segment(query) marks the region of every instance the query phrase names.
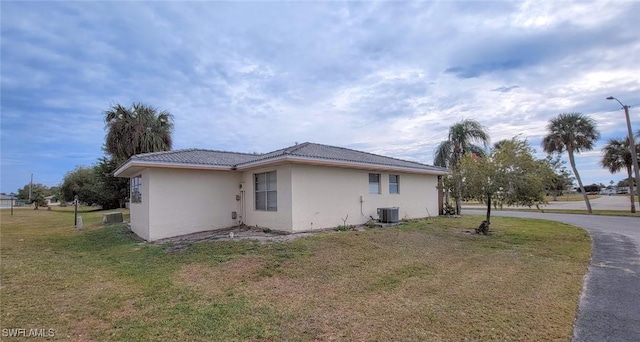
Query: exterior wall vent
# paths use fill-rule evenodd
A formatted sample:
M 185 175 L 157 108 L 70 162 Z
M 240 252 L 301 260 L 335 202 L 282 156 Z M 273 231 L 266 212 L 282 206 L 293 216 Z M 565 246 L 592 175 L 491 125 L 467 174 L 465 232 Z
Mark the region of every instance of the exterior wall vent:
M 380 222 L 385 223 L 394 223 L 399 222 L 399 207 L 392 207 L 388 208 L 379 208 L 377 209 Z

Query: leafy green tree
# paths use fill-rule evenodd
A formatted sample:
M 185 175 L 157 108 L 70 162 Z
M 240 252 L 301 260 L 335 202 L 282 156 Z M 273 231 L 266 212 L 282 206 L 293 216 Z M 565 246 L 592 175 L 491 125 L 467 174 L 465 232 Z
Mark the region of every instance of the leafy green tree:
M 45 194 L 43 189 L 42 188 L 38 188 L 34 190 L 32 190 L 32 197 L 31 202 L 34 206 L 34 210 L 39 210 L 37 209 L 41 206 L 45 206 L 46 205 Z
M 567 187 L 572 186 L 573 182 L 573 178 L 570 173 L 564 165 L 566 162 L 562 160 L 560 154 L 555 153 L 547 155 L 546 161 L 553 173 L 553 175 L 549 178 L 546 186 L 548 191 L 553 197 L 553 201 L 557 201 L 557 196 L 562 195 L 564 191 Z
M 629 184 L 633 184 L 634 186 L 638 186 L 638 182 L 633 179 L 632 179 L 631 183 L 630 180 L 627 178 L 621 180 L 617 183 L 617 187 L 629 187 Z
M 53 190 L 49 188 L 45 185 L 38 183 L 32 184 L 27 184 L 20 189 L 18 189 L 17 198 L 22 200 L 29 201 L 29 203 L 34 205 L 34 209 L 37 210 L 39 206 L 43 206 L 46 205 L 45 197 L 53 194 Z
M 624 139 L 615 139 L 613 138 L 609 139 L 602 151 L 603 153 L 600 163 L 603 167 L 608 169 L 612 174 L 618 172 L 624 168 L 627 172 L 629 188 L 629 194 L 631 207 L 630 208 L 631 213 L 635 213 L 636 211 L 634 196 L 634 185 L 632 171 L 633 164 L 629 138 L 628 137 Z M 636 144 L 635 148 L 637 153 L 640 153 L 640 145 Z
M 462 186 L 460 177 L 454 177 L 459 171 L 461 158 L 467 154 L 474 154 L 478 156 L 484 155 L 490 139 L 485 127 L 475 120 L 468 119 L 458 122 L 450 127 L 447 140 L 440 143 L 436 150 L 434 157 L 434 165 L 450 168 L 453 175 L 449 180 L 445 180 L 445 187 L 449 188 L 453 191 L 456 202 L 456 213 L 459 214 L 461 210 L 461 186 Z M 483 146 L 475 145 L 479 143 Z
M 91 204 L 96 203 L 99 196 L 96 185 L 96 181 L 92 167 L 78 166 L 74 169 L 66 174 L 60 187 L 60 190 L 63 200 L 68 202 L 73 201 L 76 195 L 81 202 Z
M 575 153 L 592 150 L 596 142 L 600 137 L 600 133 L 597 128 L 595 121 L 588 116 L 581 113 L 571 112 L 573 113 L 561 113 L 555 118 L 550 120 L 547 126 L 548 134 L 542 139 L 542 146 L 545 152 L 550 153 L 562 153 L 566 151 L 569 157 L 569 161 L 584 198 L 587 207 L 588 213 L 592 213 L 592 209 L 587 195 L 576 167 L 575 158 Z
M 52 192 L 50 188 L 47 187 L 47 186 L 40 183 L 35 183 L 31 185 L 29 184 L 24 185 L 22 188 L 18 189 L 18 191 L 16 197 L 19 199 L 24 200 L 28 200 L 29 198 L 30 186 L 31 188 L 31 194 L 33 200 L 33 194 L 34 192 L 38 192 L 42 194 L 44 198 L 44 196 L 49 196 Z
M 129 194 L 129 180 L 125 178 L 115 177 L 112 175 L 118 165 L 113 159 L 104 157 L 99 159 L 98 163 L 93 168 L 93 172 L 95 179 L 95 187 L 98 192 L 98 198 L 96 199 L 96 203 L 100 204 L 103 209 L 111 209 L 123 207 Z
M 527 141 L 514 137 L 514 138 L 496 143 L 490 153 L 484 156 L 468 155 L 462 157 L 459 174 L 453 177 L 459 177 L 463 184 L 462 195 L 464 200 L 476 200 L 487 204 L 486 223 L 490 224 L 491 205 L 493 201 L 495 206 L 512 205 L 533 206 L 544 201 L 545 186 L 553 172 L 545 160 L 536 160 L 533 156 L 534 152 Z
M 593 183 L 589 185 L 585 185 L 584 188 L 587 194 L 595 192 L 599 192 L 601 188 L 601 185 L 594 183 Z M 580 189 L 577 190 L 580 191 Z
M 131 107 L 127 108 L 119 104 L 114 105 L 108 110 L 104 112 L 104 116 L 107 132 L 104 149 L 118 165 L 124 162 L 134 155 L 144 153 L 166 151 L 171 150 L 172 144 L 173 117 L 171 113 L 164 111 L 159 112 L 153 107 L 138 103 L 134 103 Z

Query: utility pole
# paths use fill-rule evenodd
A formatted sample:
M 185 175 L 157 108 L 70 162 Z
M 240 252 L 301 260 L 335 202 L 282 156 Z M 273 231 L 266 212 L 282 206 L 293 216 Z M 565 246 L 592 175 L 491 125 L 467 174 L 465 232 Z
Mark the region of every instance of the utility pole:
M 628 137 L 630 146 L 633 168 L 635 172 L 636 192 L 640 202 L 640 186 L 638 186 L 640 182 L 640 173 L 637 156 L 637 152 L 634 140 L 633 132 L 632 131 L 629 113 L 629 106 L 624 104 L 615 97 L 610 96 L 605 99 L 610 100 L 616 100 L 623 108 L 625 112 L 627 126 L 628 132 Z M 633 199 L 633 194 L 631 194 L 631 195 Z
M 29 190 L 29 203 L 31 203 L 32 197 L 33 178 L 33 173 L 31 173 L 30 183 Z

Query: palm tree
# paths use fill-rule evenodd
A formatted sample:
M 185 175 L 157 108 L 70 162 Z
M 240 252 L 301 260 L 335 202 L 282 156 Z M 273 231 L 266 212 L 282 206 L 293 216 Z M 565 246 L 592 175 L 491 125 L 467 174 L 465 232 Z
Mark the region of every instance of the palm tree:
M 575 164 L 575 153 L 592 150 L 596 141 L 600 138 L 600 132 L 597 130 L 595 121 L 589 117 L 580 113 L 572 112 L 570 113 L 561 113 L 555 118 L 550 120 L 547 126 L 548 134 L 542 139 L 542 146 L 545 152 L 550 153 L 562 153 L 566 150 L 569 157 L 570 164 L 584 198 L 587 207 L 588 213 L 592 213 L 591 206 Z
M 612 173 L 618 173 L 622 168 L 626 168 L 628 176 L 630 200 L 631 202 L 631 212 L 635 214 L 636 210 L 634 200 L 634 190 L 633 188 L 634 184 L 632 172 L 632 158 L 629 139 L 628 137 L 624 139 L 609 139 L 608 143 L 603 149 L 603 157 L 600 163 L 604 167 L 608 169 Z M 640 145 L 636 145 L 636 153 L 640 151 Z
M 478 155 L 484 155 L 490 140 L 489 135 L 484 127 L 478 121 L 467 119 L 454 124 L 450 127 L 447 140 L 443 141 L 436 149 L 434 160 L 435 165 L 449 168 L 455 173 L 459 171 L 459 166 L 462 156 L 468 153 L 474 153 Z M 461 209 L 461 188 L 462 184 L 459 180 L 455 185 L 456 213 L 459 214 Z M 482 146 L 474 145 L 481 142 Z
M 156 109 L 150 106 L 138 103 L 134 103 L 129 109 L 119 104 L 114 105 L 108 110 L 104 112 L 106 127 L 108 131 L 104 148 L 107 153 L 119 164 L 123 163 L 135 154 L 172 150 L 172 139 L 171 135 L 173 127 L 173 117 L 171 113 L 164 111 L 158 113 Z

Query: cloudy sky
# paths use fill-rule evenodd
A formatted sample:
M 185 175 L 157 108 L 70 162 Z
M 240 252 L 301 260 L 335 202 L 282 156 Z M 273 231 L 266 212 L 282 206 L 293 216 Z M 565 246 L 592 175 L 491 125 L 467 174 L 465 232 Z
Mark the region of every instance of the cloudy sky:
M 65 173 L 78 165 L 92 165 L 103 153 L 104 129 L 103 112 L 113 105 L 142 102 L 175 115 L 174 149 L 200 148 L 246 152 L 265 152 L 307 141 L 345 147 L 432 164 L 434 147 L 446 138 L 448 126 L 462 119 L 476 119 L 488 128 L 494 142 L 520 134 L 538 149 L 547 121 L 562 112 L 583 112 L 596 120 L 603 136 L 595 150 L 578 157 L 578 166 L 585 183 L 619 181 L 624 174 L 612 175 L 598 165 L 600 150 L 608 138 L 626 136 L 625 116 L 618 103 L 604 99 L 611 94 L 630 106 L 634 130 L 640 129 L 640 1 L 534 1 L 358 2 L 117 2 L 77 1 L 1 1 L 1 192 L 14 192 L 28 182 L 32 172 L 35 182 L 51 186 L 59 184 Z

